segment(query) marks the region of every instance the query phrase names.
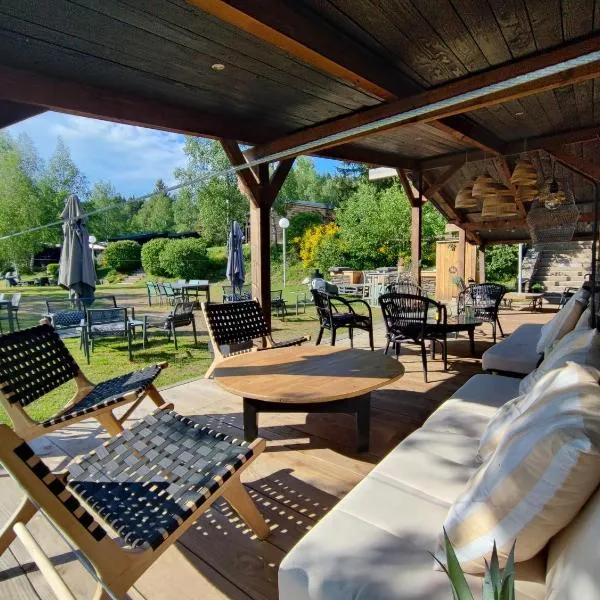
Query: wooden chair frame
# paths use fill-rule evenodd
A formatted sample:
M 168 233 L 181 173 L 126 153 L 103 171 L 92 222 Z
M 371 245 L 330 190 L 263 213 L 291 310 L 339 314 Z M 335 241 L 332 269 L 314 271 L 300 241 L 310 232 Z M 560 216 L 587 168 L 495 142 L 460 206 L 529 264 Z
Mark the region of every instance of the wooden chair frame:
M 266 324 L 258 301 L 255 297 L 255 300 L 230 303 L 225 303 L 221 305 L 209 304 L 203 302 L 201 306 L 211 344 L 213 349 L 214 359 L 205 374 L 205 378 L 210 378 L 218 364 L 228 357 L 248 352 L 300 345 L 305 342 L 310 340 L 311 336 L 306 336 L 281 342 L 275 342 Z M 259 308 L 256 312 L 256 317 L 262 321 L 257 329 L 257 333 L 254 337 L 243 339 L 237 339 L 229 343 L 223 341 L 223 345 L 240 344 L 245 346 L 244 348 L 236 351 L 225 353 L 222 349 L 211 323 L 211 320 L 207 313 L 211 309 L 207 307 L 224 306 L 238 306 L 253 303 Z M 262 347 L 253 346 L 252 341 L 259 338 Z
M 24 441 L 5 425 L 0 425 L 0 461 L 25 492 L 25 496 L 15 512 L 0 532 L 0 556 L 17 536 L 23 542 L 59 600 L 70 600 L 74 599 L 60 575 L 28 532 L 25 526 L 40 507 L 48 517 L 75 546 L 79 549 L 94 568 L 99 581 L 94 596 L 94 600 L 108 600 L 110 596 L 103 590 L 105 585 L 117 599 L 126 598 L 127 592 L 139 578 L 171 545 L 177 541 L 221 495 L 249 526 L 261 540 L 269 536 L 269 527 L 240 481 L 240 475 L 265 448 L 266 442 L 259 438 L 250 444 L 253 454 L 234 474 L 215 491 L 172 533 L 156 548 L 127 548 L 119 537 L 115 540 L 105 534 L 99 541 L 93 534 L 99 530 L 111 530 L 110 526 L 85 503 L 77 511 L 77 516 L 66 507 L 65 502 L 70 495 L 77 500 L 77 494 L 66 488 L 61 494 L 62 500 L 49 489 L 50 482 L 57 479 L 65 484 L 68 473 L 48 474 L 42 480 L 33 471 L 35 461 L 41 462 L 36 455 L 25 463 L 14 452 Z M 96 520 L 83 526 L 81 510 Z
M 4 382 L 0 382 L 0 404 L 11 420 L 15 432 L 24 440 L 28 441 L 88 418 L 95 418 L 110 435 L 116 435 L 123 430 L 123 424 L 136 408 L 148 396 L 157 407 L 165 406 L 165 402 L 157 388 L 152 384 L 140 393 L 134 390 L 123 395 L 122 399 L 107 406 L 96 408 L 77 416 L 72 416 L 68 420 L 45 426 L 33 420 L 25 411 L 23 406 L 18 402 L 11 402 L 12 393 L 4 391 L 8 385 Z M 57 418 L 75 408 L 96 386 L 86 377 L 73 359 L 73 362 L 78 370 L 73 378 L 77 387 L 76 391 L 66 406 L 52 418 Z M 119 418 L 114 415 L 113 410 L 130 402 L 132 404 L 124 414 Z M 168 362 L 163 362 L 156 365 L 161 370 L 168 366 Z M 42 325 L 38 327 L 52 328 L 48 325 Z M 10 334 L 4 337 L 9 338 Z

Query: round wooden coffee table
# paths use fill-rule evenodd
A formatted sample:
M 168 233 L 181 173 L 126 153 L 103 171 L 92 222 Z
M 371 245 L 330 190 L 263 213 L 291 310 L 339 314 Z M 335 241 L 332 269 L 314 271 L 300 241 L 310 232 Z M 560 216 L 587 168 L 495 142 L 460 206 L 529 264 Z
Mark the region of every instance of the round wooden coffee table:
M 247 441 L 255 439 L 258 434 L 257 416 L 259 412 L 342 412 L 356 414 L 357 423 L 358 451 L 367 451 L 369 447 L 370 421 L 370 392 L 393 382 L 404 375 L 404 367 L 398 361 L 381 354 L 365 350 L 339 348 L 328 346 L 298 346 L 242 354 L 228 358 L 219 364 L 214 371 L 214 378 L 222 388 L 244 398 L 244 434 Z

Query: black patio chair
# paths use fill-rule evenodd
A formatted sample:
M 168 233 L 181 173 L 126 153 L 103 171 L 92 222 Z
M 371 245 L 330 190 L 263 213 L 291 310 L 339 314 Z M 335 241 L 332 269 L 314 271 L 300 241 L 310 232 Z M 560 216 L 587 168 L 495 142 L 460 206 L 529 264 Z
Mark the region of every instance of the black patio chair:
M 406 281 L 400 281 L 396 282 L 393 282 L 387 285 L 386 289 L 386 293 L 407 294 L 428 297 L 428 294 L 424 291 L 422 287 L 412 282 Z
M 88 364 L 90 363 L 90 356 L 94 349 L 96 340 L 107 338 L 121 338 L 127 341 L 129 360 L 133 360 L 132 349 L 132 329 L 129 322 L 127 308 L 113 308 L 93 309 L 86 309 L 85 320 L 85 324 L 83 328 L 83 346 Z
M 313 289 L 312 293 L 320 324 L 320 330 L 317 338 L 316 345 L 320 344 L 325 328 L 331 331 L 331 345 L 335 346 L 337 329 L 348 328 L 351 347 L 353 347 L 353 338 L 354 328 L 368 332 L 371 350 L 374 351 L 372 312 L 367 302 L 361 299 L 348 300 L 340 296 Z M 359 302 L 367 308 L 368 314 L 364 315 L 356 312 L 353 305 Z
M 236 286 L 223 286 L 223 303 L 239 302 L 243 302 L 252 300 L 251 285 L 247 284 L 246 285 Z
M 11 304 L 13 317 L 16 323 L 17 329 L 21 329 L 18 315 L 20 306 L 21 297 L 21 293 L 14 293 L 11 297 Z
M 499 309 L 502 299 L 506 293 L 506 289 L 503 285 L 491 283 L 471 284 L 465 290 L 459 293 L 457 300 L 457 315 L 461 316 L 469 309 L 472 313 L 473 318 L 479 321 L 491 323 L 493 335 L 493 342 L 496 343 L 496 325 L 500 330 L 501 337 L 505 337 L 499 319 Z
M 270 296 L 271 294 L 271 309 L 276 312 L 277 316 L 281 316 L 283 319 L 287 314 L 287 306 L 282 296 L 283 290 L 272 290 Z
M 427 383 L 427 353 L 425 342 L 430 341 L 432 345 L 432 356 L 435 356 L 435 344 L 440 343 L 442 350 L 442 357 L 444 365 L 444 370 L 447 370 L 447 343 L 446 334 L 447 312 L 445 306 L 427 297 L 413 294 L 389 293 L 380 296 L 378 302 L 381 307 L 386 329 L 386 355 L 391 344 L 393 345 L 397 358 L 400 354 L 402 342 L 411 342 L 420 346 L 425 383 Z M 435 310 L 436 318 L 428 323 L 429 315 Z
M 168 340 L 173 336 L 174 345 L 176 350 L 178 349 L 177 333 L 176 332 L 177 328 L 192 326 L 194 338 L 194 342 L 197 346 L 197 333 L 195 319 L 193 311 L 194 307 L 194 302 L 178 302 L 171 313 L 167 315 L 144 315 L 143 326 L 143 337 L 145 345 L 147 337 L 147 330 L 152 327 L 161 329 L 167 332 Z
M 572 296 L 577 292 L 579 288 L 573 287 L 566 287 L 561 294 L 558 307 L 559 310 L 563 308 L 567 303 Z

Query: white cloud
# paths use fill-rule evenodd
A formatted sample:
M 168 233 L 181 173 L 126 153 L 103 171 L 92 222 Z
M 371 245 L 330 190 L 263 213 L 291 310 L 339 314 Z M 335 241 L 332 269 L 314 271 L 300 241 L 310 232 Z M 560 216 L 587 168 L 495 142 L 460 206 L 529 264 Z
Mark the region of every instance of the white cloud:
M 57 137 L 61 136 L 69 147 L 73 160 L 91 182 L 110 180 L 123 195 L 141 195 L 151 191 L 157 179 L 162 178 L 167 184 L 174 183 L 173 173 L 176 168 L 184 165 L 186 161 L 183 151 L 184 139 L 182 135 L 58 113 L 45 113 L 12 127 L 9 131 L 15 134 L 25 132 L 31 137 L 43 158 L 47 159 L 54 149 Z

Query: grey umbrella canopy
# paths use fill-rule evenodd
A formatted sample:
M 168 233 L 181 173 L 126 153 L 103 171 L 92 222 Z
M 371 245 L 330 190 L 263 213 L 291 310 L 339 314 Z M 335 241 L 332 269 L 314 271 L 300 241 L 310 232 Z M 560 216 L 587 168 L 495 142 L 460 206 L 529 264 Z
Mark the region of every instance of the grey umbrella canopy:
M 228 258 L 226 274 L 227 278 L 231 283 L 235 291 L 236 289 L 241 292 L 241 287 L 244 283 L 245 279 L 245 274 L 242 245 L 244 238 L 242 231 L 237 221 L 232 221 L 227 243 L 228 251 Z
M 96 276 L 92 251 L 89 246 L 89 236 L 84 224 L 84 216 L 77 195 L 72 195 L 67 198 L 61 217 L 64 221 L 63 228 L 63 243 L 61 252 L 58 282 L 62 286 L 70 290 L 71 295 L 80 298 L 93 298 L 96 284 Z

